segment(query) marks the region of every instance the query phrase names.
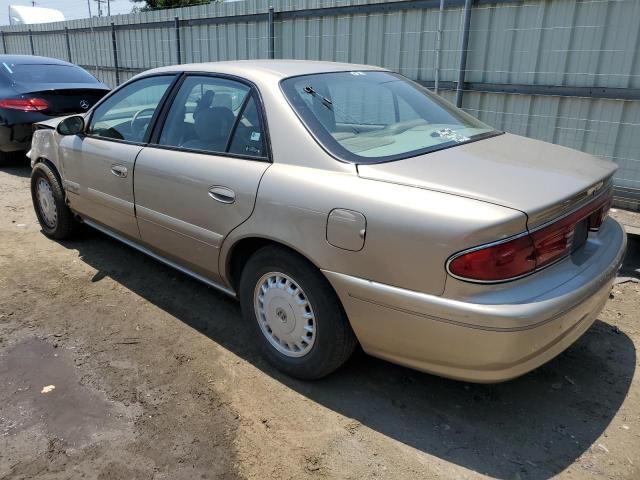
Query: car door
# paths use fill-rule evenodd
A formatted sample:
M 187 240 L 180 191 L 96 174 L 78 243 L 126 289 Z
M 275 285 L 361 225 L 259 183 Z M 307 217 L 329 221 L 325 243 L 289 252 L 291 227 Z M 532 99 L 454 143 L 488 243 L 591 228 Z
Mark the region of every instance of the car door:
M 263 116 L 257 93 L 250 85 L 233 79 L 203 75 L 186 75 L 179 87 L 172 103 L 162 114 L 162 124 L 154 134 L 151 144 L 139 154 L 135 168 L 136 211 L 142 240 L 155 251 L 197 273 L 215 280 L 219 279 L 218 264 L 219 248 L 223 239 L 231 230 L 249 217 L 253 209 L 260 179 L 270 164 Z
M 156 111 L 176 75 L 162 75 L 143 78 L 125 85 L 99 104 L 88 118 L 84 134 L 65 137 L 60 141 L 59 156 L 64 172 L 67 195 L 72 209 L 82 215 L 133 239 L 139 239 L 139 232 L 135 216 L 133 184 L 133 171 L 136 158 L 150 135 L 149 127 Z

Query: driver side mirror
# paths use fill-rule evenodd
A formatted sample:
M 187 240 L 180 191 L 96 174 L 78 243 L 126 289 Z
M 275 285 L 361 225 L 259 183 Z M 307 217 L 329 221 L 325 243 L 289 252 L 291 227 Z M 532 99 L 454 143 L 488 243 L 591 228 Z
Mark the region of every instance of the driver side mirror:
M 83 116 L 78 115 L 72 116 L 65 119 L 59 123 L 56 129 L 59 134 L 64 135 L 76 135 L 82 133 L 84 130 L 84 120 Z

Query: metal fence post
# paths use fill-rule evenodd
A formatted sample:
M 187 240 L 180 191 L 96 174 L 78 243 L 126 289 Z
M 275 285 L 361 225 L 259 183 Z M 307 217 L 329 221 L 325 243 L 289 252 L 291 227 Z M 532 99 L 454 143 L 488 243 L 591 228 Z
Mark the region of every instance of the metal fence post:
M 436 43 L 435 74 L 434 89 L 436 94 L 440 93 L 439 92 L 440 62 L 440 58 L 442 38 L 442 28 L 443 16 L 444 4 L 445 0 L 440 0 L 437 31 Z
M 269 38 L 268 55 L 269 59 L 275 59 L 275 39 L 274 16 L 274 10 L 273 6 L 269 6 L 268 13 L 268 32 Z
M 65 29 L 65 39 L 67 52 L 68 60 L 71 64 L 72 62 L 72 58 L 70 40 L 69 31 L 68 27 L 65 26 L 64 31 Z
M 98 51 L 94 29 L 94 20 L 93 16 L 91 12 L 91 4 L 90 0 L 87 0 L 88 11 L 89 15 L 91 37 L 93 45 L 95 65 L 95 76 L 97 77 L 99 76 L 98 63 Z
M 174 19 L 175 29 L 176 41 L 177 63 L 177 64 L 181 64 L 181 50 L 180 29 L 180 21 L 178 16 L 177 15 Z
M 464 13 L 464 26 L 462 42 L 458 75 L 456 90 L 456 107 L 462 107 L 462 100 L 465 77 L 466 68 L 469 37 L 469 32 L 471 15 L 472 1 L 474 0 L 465 0 Z
M 28 31 L 30 46 L 31 51 L 31 55 L 35 55 L 34 45 L 33 38 L 32 30 L 30 28 Z
M 3 53 L 6 54 L 8 53 L 7 50 L 6 46 L 5 33 L 4 31 L 0 31 L 1 39 L 2 41 Z
M 112 44 L 113 58 L 115 74 L 116 87 L 120 82 L 119 71 L 118 58 L 118 54 L 116 38 L 116 30 L 114 22 L 111 22 L 111 34 Z

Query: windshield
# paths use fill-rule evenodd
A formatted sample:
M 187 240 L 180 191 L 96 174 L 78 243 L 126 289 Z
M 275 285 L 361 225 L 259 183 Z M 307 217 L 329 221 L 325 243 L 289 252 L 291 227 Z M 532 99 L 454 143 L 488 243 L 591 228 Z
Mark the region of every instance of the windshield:
M 289 78 L 282 81 L 282 88 L 291 105 L 310 131 L 327 150 L 338 158 L 357 163 L 375 163 L 410 157 L 495 135 L 500 133 L 430 92 L 425 88 L 397 74 L 378 71 L 353 71 L 347 72 L 316 74 Z
M 12 83 L 27 84 L 54 84 L 77 83 L 85 83 L 94 84 L 99 82 L 93 76 L 81 68 L 73 65 L 47 64 L 14 64 L 2 62 L 0 69 L 4 76 L 9 78 Z

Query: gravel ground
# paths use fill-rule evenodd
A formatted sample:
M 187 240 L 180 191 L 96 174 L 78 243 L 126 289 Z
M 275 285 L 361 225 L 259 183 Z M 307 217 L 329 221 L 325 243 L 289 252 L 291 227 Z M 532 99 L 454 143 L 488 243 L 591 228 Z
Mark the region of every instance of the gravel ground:
M 611 215 L 622 224 L 624 225 L 627 232 L 631 234 L 640 236 L 640 212 L 637 211 L 623 210 L 616 208 L 611 208 Z
M 640 385 L 636 347 L 640 342 L 640 284 L 633 281 L 639 277 L 640 243 L 632 240 L 624 274 L 631 280 L 617 285 L 599 320 L 575 345 L 547 365 L 517 380 L 497 385 L 472 385 L 423 374 L 371 358 L 360 352 L 339 372 L 318 382 L 298 382 L 276 372 L 260 359 L 247 336 L 235 301 L 97 233 L 88 231 L 78 241 L 55 243 L 41 235 L 30 203 L 28 167 L 7 165 L 0 172 L 0 478 L 179 479 L 214 478 L 288 479 L 315 478 L 384 478 L 395 479 L 468 478 L 541 479 L 550 477 L 640 479 Z

